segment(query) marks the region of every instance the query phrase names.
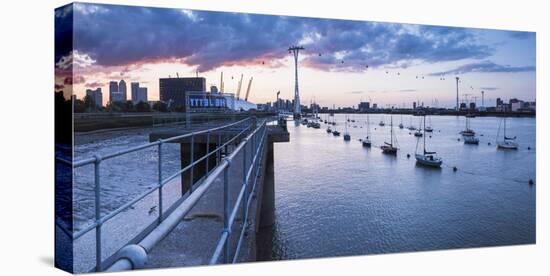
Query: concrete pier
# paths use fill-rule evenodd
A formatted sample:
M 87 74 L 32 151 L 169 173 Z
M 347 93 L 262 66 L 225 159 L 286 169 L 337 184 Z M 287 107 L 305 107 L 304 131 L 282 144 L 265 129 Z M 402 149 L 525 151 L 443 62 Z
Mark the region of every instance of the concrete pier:
M 223 226 L 223 178 L 219 177 L 190 213 L 178 224 L 176 228 L 149 252 L 149 259 L 146 268 L 165 267 L 174 267 L 206 264 L 213 253 Z M 257 246 L 256 235 L 260 228 L 268 228 L 274 224 L 275 198 L 274 149 L 274 142 L 289 142 L 289 134 L 284 127 L 274 125 L 268 127 L 267 142 L 260 162 L 261 166 L 257 181 L 256 191 L 252 201 L 247 222 L 243 222 L 243 212 L 239 209 L 229 242 L 230 246 L 236 246 L 238 235 L 242 226 L 248 227 L 237 262 L 256 261 Z M 213 132 L 208 136 L 204 134 L 194 136 L 193 142 L 188 138 L 173 142 L 180 144 L 181 162 L 182 168 L 205 155 L 208 151 L 217 147 L 219 143 L 223 144 L 242 130 L 242 128 Z M 236 159 L 232 162 L 229 174 L 229 186 L 231 202 L 235 202 L 239 191 L 242 186 L 244 154 L 238 154 Z M 198 187 L 206 173 L 217 165 L 220 161 L 222 156 L 231 152 L 233 144 L 218 154 L 214 154 L 193 171 L 193 185 Z M 159 132 L 150 134 L 151 141 L 177 136 L 200 130 L 196 128 L 184 129 Z M 183 193 L 189 190 L 191 183 L 191 172 L 183 174 L 181 180 Z M 235 145 L 239 143 L 242 139 L 236 139 Z M 206 128 L 213 128 L 210 123 Z M 250 146 L 247 151 L 253 150 Z

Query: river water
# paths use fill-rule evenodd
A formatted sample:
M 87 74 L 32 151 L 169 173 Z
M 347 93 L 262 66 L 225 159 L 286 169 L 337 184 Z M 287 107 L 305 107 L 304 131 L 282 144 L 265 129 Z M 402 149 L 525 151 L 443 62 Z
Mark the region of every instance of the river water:
M 275 144 L 276 221 L 272 230 L 271 253 L 266 259 L 292 259 L 417 251 L 535 243 L 535 192 L 536 188 L 535 169 L 535 118 L 508 118 L 507 136 L 517 136 L 520 147 L 517 151 L 497 150 L 495 142 L 501 118 L 489 117 L 478 117 L 470 120 L 471 127 L 479 134 L 480 145 L 465 145 L 458 133 L 465 128 L 465 118 L 453 116 L 434 116 L 428 119 L 435 131 L 426 140 L 428 151 L 437 151 L 444 161 L 440 170 L 421 167 L 415 164 L 414 154 L 418 139 L 406 127 L 411 123 L 418 128 L 421 117 L 393 115 L 394 133 L 399 145 L 398 156 L 383 155 L 378 147 L 385 141 L 390 141 L 389 115 L 371 114 L 369 118 L 372 149 L 363 148 L 359 140 L 367 134 L 367 115 L 350 115 L 356 122 L 350 124 L 351 142 L 325 132 L 327 125 L 323 124 L 320 130 L 289 122 L 290 142 Z M 345 115 L 339 114 L 334 117 L 343 136 Z M 396 127 L 402 119 L 405 129 Z M 378 125 L 381 119 L 387 124 L 383 128 Z M 535 185 L 528 185 L 530 178 Z
M 428 120 L 435 130 L 426 140 L 428 150 L 437 152 L 444 160 L 441 170 L 428 169 L 415 165 L 414 154 L 418 139 L 409 130 L 396 127 L 402 119 L 406 128 L 410 123 L 418 128 L 421 117 L 393 115 L 394 132 L 399 148 L 397 156 L 383 155 L 379 147 L 384 141 L 389 141 L 389 115 L 371 114 L 369 118 L 372 149 L 363 148 L 360 141 L 367 133 L 367 115 L 349 115 L 356 123 L 350 123 L 349 129 L 352 139 L 348 142 L 325 132 L 327 125 L 315 129 L 289 122 L 290 143 L 275 143 L 275 174 L 276 218 L 267 243 L 260 243 L 260 259 L 273 260 L 370 254 L 535 243 L 535 185 L 528 185 L 530 178 L 535 182 L 535 118 L 508 118 L 508 136 L 516 136 L 521 148 L 516 151 L 496 150 L 495 141 L 501 119 L 493 117 L 480 117 L 471 119 L 471 128 L 477 131 L 480 139 L 480 145 L 464 145 L 458 132 L 465 128 L 465 117 L 433 116 Z M 157 148 L 151 148 L 102 162 L 101 168 L 102 202 L 102 216 L 109 213 L 143 192 L 157 185 Z M 157 203 L 157 192 L 152 194 L 105 225 L 105 247 L 102 258 L 106 258 L 155 219 L 158 214 L 151 211 Z M 78 136 L 74 154 L 76 160 L 148 143 L 148 133 L 156 129 L 124 130 Z M 73 212 L 75 230 L 79 231 L 94 220 L 94 207 L 93 170 L 90 165 L 75 170 Z M 75 242 L 75 271 L 88 271 L 94 264 L 94 230 Z M 163 149 L 163 175 L 170 175 L 180 169 L 179 145 L 167 143 Z M 167 207 L 179 198 L 181 191 L 178 181 L 165 186 L 164 199 Z M 334 116 L 338 124 L 336 128 L 344 134 L 345 114 Z M 385 120 L 386 126 L 378 127 L 379 120 Z

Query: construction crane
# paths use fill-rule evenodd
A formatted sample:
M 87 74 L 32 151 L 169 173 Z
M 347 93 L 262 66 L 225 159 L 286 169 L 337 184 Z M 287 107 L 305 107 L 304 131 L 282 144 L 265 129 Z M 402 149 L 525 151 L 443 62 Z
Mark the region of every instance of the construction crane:
M 224 88 L 223 75 L 223 71 L 221 72 L 220 85 L 220 93 L 223 93 L 224 92 Z
M 238 83 L 237 94 L 237 99 L 240 99 L 240 93 L 242 85 L 243 78 L 243 74 L 241 74 L 241 77 Z
M 252 76 L 249 81 L 246 94 L 245 99 L 245 101 L 248 101 L 248 99 L 250 91 L 253 78 Z

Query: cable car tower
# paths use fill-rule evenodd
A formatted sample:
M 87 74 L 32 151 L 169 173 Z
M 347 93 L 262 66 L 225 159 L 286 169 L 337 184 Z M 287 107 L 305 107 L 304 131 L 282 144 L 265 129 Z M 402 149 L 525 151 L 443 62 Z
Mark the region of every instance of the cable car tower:
M 301 109 L 299 92 L 298 77 L 298 58 L 299 52 L 300 50 L 304 50 L 304 47 L 300 46 L 292 46 L 288 48 L 289 53 L 292 53 L 294 57 L 295 65 L 295 88 L 294 109 L 294 113 L 293 115 L 294 119 L 300 119 L 301 117 Z

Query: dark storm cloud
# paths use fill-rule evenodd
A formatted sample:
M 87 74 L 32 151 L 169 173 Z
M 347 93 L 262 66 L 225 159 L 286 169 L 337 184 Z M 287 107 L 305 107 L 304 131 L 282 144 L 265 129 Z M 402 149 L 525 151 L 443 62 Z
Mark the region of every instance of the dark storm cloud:
M 507 73 L 528 72 L 535 71 L 537 67 L 533 66 L 516 66 L 502 65 L 494 63 L 490 61 L 483 61 L 474 63 L 466 64 L 451 70 L 440 72 L 436 72 L 429 75 L 438 76 L 450 74 L 480 73 Z
M 67 6 L 60 7 L 55 10 L 55 17 L 54 21 L 55 27 L 55 60 L 56 64 L 63 56 L 65 56 L 69 54 L 73 48 L 73 5 L 65 5 Z
M 171 60 L 177 60 L 189 65 L 197 66 L 201 72 L 223 65 L 248 64 L 270 64 L 275 60 L 288 56 L 287 48 L 291 45 L 300 44 L 306 48 L 304 65 L 324 70 L 348 70 L 355 71 L 368 70 L 366 65 L 374 67 L 396 65 L 405 67 L 412 61 L 434 63 L 432 62 L 487 58 L 495 51 L 488 46 L 479 44 L 473 34 L 465 29 L 458 28 L 320 19 L 294 17 L 196 11 L 191 12 L 174 9 L 169 9 L 83 4 L 75 4 L 75 50 L 88 54 L 100 65 L 106 66 L 135 64 Z

